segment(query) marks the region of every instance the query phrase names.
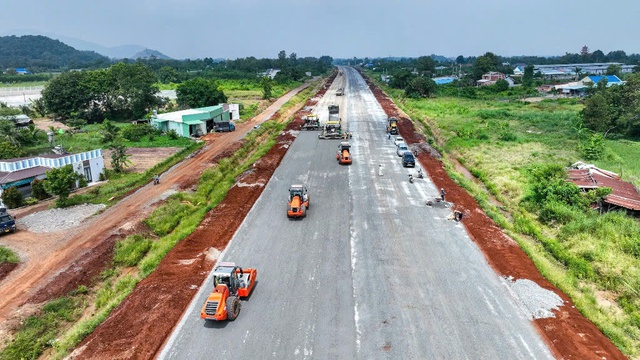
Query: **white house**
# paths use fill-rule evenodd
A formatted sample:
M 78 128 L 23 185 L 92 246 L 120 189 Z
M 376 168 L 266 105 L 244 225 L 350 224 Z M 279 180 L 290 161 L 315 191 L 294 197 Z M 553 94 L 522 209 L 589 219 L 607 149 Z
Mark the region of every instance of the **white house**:
M 46 178 L 46 171 L 68 165 L 71 165 L 76 173 L 84 176 L 88 183 L 98 182 L 100 174 L 104 172 L 104 162 L 102 152 L 102 148 L 81 153 L 73 154 L 47 154 L 38 156 L 3 160 L 0 160 L 0 195 L 4 189 L 12 186 L 16 187 L 27 195 L 30 195 L 30 185 L 33 180 L 40 180 Z

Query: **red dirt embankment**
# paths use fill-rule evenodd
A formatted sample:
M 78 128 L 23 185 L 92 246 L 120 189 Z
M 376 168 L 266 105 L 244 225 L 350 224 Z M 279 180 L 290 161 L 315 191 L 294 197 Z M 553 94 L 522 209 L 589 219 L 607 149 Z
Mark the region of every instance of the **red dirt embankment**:
M 175 246 L 161 262 L 156 270 L 138 284 L 134 290 L 91 335 L 82 342 L 71 356 L 76 359 L 93 359 L 152 358 L 158 352 L 209 272 L 213 267 L 215 261 L 207 257 L 207 252 L 212 248 L 222 251 L 226 246 L 263 190 L 265 186 L 233 186 L 220 204 L 209 212 L 194 232 Z M 277 143 L 250 169 L 237 180 L 247 184 L 267 184 L 295 137 L 289 130 L 299 130 L 303 123 L 300 117 L 302 112 L 298 112 L 294 119 L 278 137 Z M 333 81 L 334 75 L 315 96 L 321 96 Z M 316 102 L 310 99 L 305 105 L 310 106 Z
M 557 294 L 564 300 L 564 305 L 558 310 L 554 310 L 555 318 L 537 319 L 533 321 L 539 332 L 556 357 L 567 359 L 627 359 L 620 350 L 591 322 L 576 309 L 569 297 L 543 277 L 534 264 L 514 240 L 507 236 L 497 224 L 485 214 L 473 197 L 464 189 L 452 180 L 445 171 L 443 163 L 437 159 L 430 153 L 422 150 L 428 148 L 424 135 L 416 132 L 413 123 L 393 102 L 386 94 L 365 77 L 368 85 L 389 117 L 397 117 L 401 134 L 407 143 L 419 145 L 418 159 L 436 186 L 445 189 L 447 201 L 452 202 L 457 209 L 466 212 L 463 223 L 469 235 L 484 253 L 487 260 L 497 273 L 504 276 L 510 276 L 516 279 L 530 279 L 540 286 Z

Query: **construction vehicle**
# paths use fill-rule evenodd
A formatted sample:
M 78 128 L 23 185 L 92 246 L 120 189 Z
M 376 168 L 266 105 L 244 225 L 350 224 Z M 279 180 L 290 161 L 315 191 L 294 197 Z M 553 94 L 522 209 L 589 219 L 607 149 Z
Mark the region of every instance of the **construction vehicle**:
M 352 163 L 352 159 L 350 153 L 350 144 L 347 142 L 341 142 L 339 146 L 338 145 L 338 150 L 336 154 L 336 158 L 339 163 L 339 164 L 343 165 L 344 164 L 350 164 Z
M 339 106 L 337 105 L 329 105 L 328 107 L 329 117 L 329 121 L 341 121 L 340 117 L 339 116 Z
M 389 117 L 387 123 L 387 132 L 392 135 L 397 135 L 398 133 L 398 119 L 394 117 Z
M 200 317 L 206 320 L 215 320 L 219 321 L 226 320 L 235 320 L 239 314 L 241 307 L 240 298 L 245 298 L 249 296 L 255 285 L 257 274 L 257 270 L 251 268 L 243 269 L 230 262 L 221 262 L 214 268 L 214 289 L 207 299 L 201 310 Z
M 328 105 L 329 116 L 329 120 L 325 122 L 322 126 L 322 132 L 318 136 L 319 139 L 346 139 L 351 138 L 351 134 L 347 132 L 342 132 L 341 120 L 339 116 L 339 105 Z
M 303 127 L 302 125 L 302 130 L 320 130 L 321 126 L 320 121 L 317 115 L 313 114 L 301 118 L 304 122 Z
M 289 189 L 289 196 L 287 213 L 287 217 L 292 218 L 302 218 L 306 217 L 306 212 L 310 205 L 310 201 L 307 189 L 304 185 L 291 185 Z

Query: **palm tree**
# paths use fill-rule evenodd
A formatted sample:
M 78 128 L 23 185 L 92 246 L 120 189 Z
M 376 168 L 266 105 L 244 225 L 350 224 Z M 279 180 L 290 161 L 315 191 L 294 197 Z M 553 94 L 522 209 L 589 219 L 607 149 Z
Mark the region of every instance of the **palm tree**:
M 578 81 L 579 77 L 580 73 L 581 75 L 581 70 L 583 70 L 579 67 L 575 67 L 574 71 L 576 75 L 575 81 Z

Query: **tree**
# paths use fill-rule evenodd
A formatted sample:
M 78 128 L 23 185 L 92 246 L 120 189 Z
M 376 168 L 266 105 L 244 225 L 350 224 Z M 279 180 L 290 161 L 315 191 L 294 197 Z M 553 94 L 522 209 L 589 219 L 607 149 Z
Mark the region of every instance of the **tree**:
M 421 73 L 426 73 L 430 75 L 435 71 L 435 61 L 430 57 L 432 56 L 420 56 L 416 61 L 416 66 L 417 70 Z
M 606 75 L 611 75 L 620 76 L 621 72 L 622 72 L 622 68 L 620 65 L 612 64 L 613 65 L 609 65 L 606 70 Z
M 509 84 L 506 80 L 502 79 L 499 79 L 495 84 L 495 89 L 497 92 L 501 92 L 506 91 L 509 89 Z
M 44 100 L 41 98 L 37 98 L 39 99 L 35 99 L 31 100 L 31 107 L 35 113 L 36 117 L 46 117 L 48 114 L 46 106 Z
M 0 159 L 4 159 L 17 158 L 22 156 L 23 154 L 20 148 L 17 146 L 9 142 L 5 141 L 0 141 Z
M 465 64 L 465 60 L 464 56 L 460 55 L 456 58 L 456 64 Z
M 437 85 L 434 81 L 429 78 L 423 77 L 416 77 L 410 81 L 408 85 L 405 90 L 405 95 L 408 97 L 415 97 L 413 98 L 422 97 L 429 97 L 435 93 Z
M 24 202 L 24 197 L 20 191 L 16 187 L 12 186 L 3 191 L 1 197 L 4 204 L 10 209 L 16 208 L 22 206 Z
M 42 98 L 48 113 L 52 113 L 54 117 L 63 120 L 71 116 L 72 113 L 88 108 L 92 99 L 86 80 L 86 76 L 84 72 L 70 72 L 60 74 L 52 79 L 47 83 L 42 91 Z
M 478 57 L 475 62 L 473 68 L 473 72 L 472 72 L 474 80 L 478 80 L 482 78 L 482 75 L 488 72 L 496 71 L 500 65 L 499 58 L 494 54 L 490 52 L 486 52 L 483 56 Z
M 394 72 L 389 84 L 392 88 L 405 89 L 414 76 L 409 70 L 405 69 L 400 69 Z
M 595 50 L 590 56 L 590 61 L 592 62 L 601 63 L 599 62 L 604 62 L 607 60 L 605 54 L 600 50 Z
M 126 153 L 127 148 L 122 142 L 118 142 L 113 144 L 110 148 L 112 150 L 111 155 L 112 160 L 111 165 L 114 171 L 118 173 L 122 172 L 125 168 L 131 165 L 133 163 L 129 159 L 130 155 Z
M 70 119 L 65 124 L 71 127 L 75 130 L 78 130 L 87 124 L 87 121 L 83 119 L 76 118 Z
M 31 197 L 32 197 L 38 200 L 42 200 L 46 199 L 50 197 L 50 195 L 46 190 L 44 187 L 44 181 L 42 180 L 33 180 L 31 184 Z
M 46 172 L 46 178 L 43 183 L 46 191 L 51 194 L 56 195 L 59 197 L 55 204 L 59 207 L 65 207 L 71 190 L 75 185 L 76 181 L 79 179 L 79 175 L 74 172 L 72 165 L 65 165 L 67 166 L 52 169 Z
M 226 102 L 227 98 L 216 82 L 212 80 L 201 78 L 194 78 L 179 85 L 176 92 L 177 96 L 177 101 L 180 106 L 194 108 L 211 106 Z
M 99 133 L 101 137 L 101 143 L 107 145 L 111 144 L 115 142 L 120 132 L 120 128 L 112 123 L 106 118 L 101 126 Z
M 523 86 L 526 87 L 530 87 L 533 85 L 534 73 L 534 65 L 529 65 L 525 66 L 523 77 Z
M 263 77 L 261 81 L 262 89 L 263 96 L 261 97 L 264 99 L 270 99 L 272 96 L 272 82 L 270 78 L 266 76 L 264 77 Z
M 608 53 L 606 57 L 609 61 L 618 62 L 626 62 L 627 60 L 627 54 L 622 50 L 615 50 L 617 51 L 612 51 Z

